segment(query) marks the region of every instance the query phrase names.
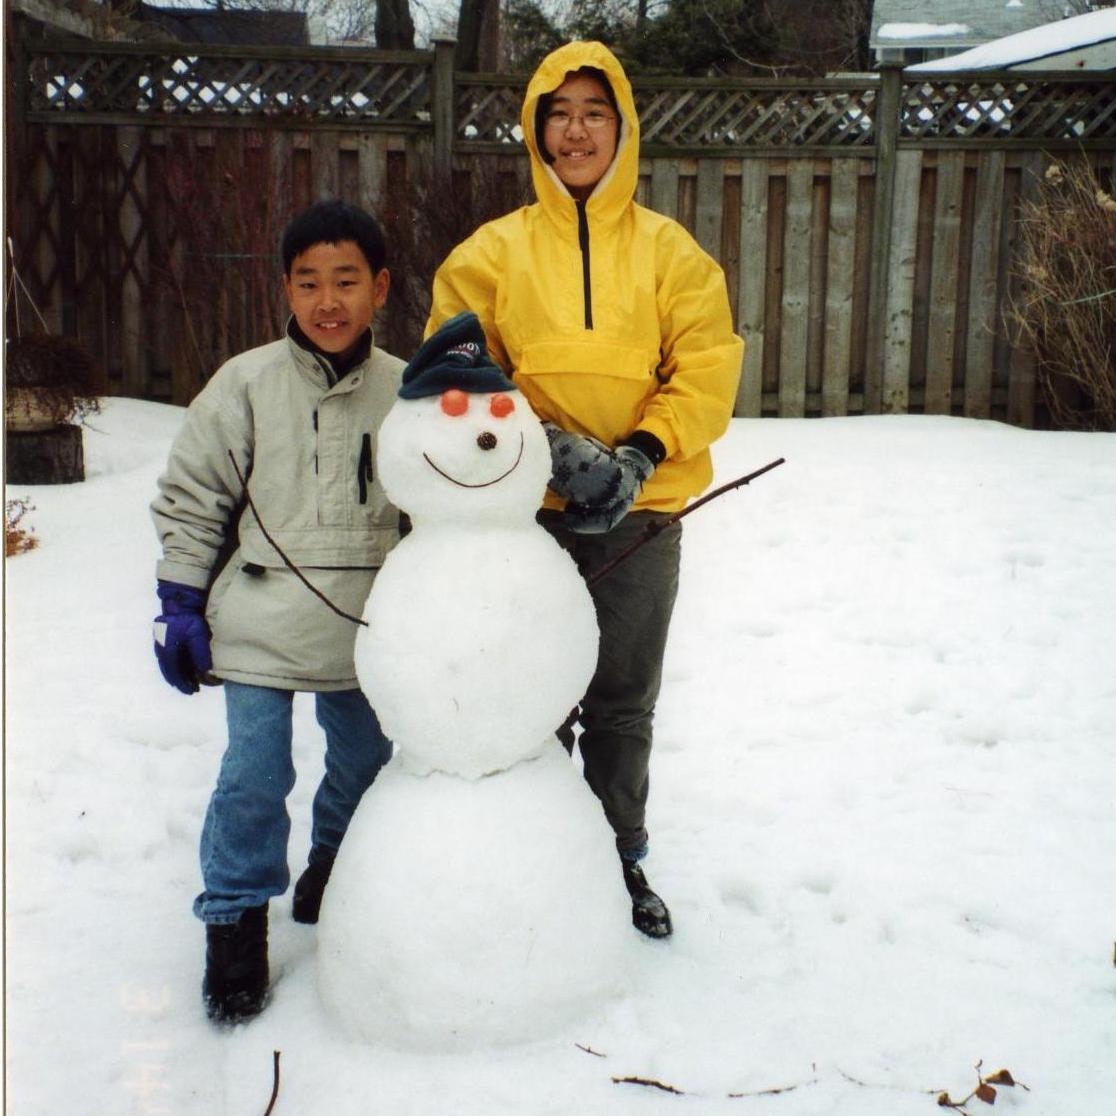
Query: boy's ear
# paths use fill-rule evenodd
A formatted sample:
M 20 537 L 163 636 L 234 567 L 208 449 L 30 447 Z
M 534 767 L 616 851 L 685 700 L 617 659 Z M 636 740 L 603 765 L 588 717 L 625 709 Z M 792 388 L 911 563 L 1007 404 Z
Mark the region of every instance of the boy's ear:
M 373 278 L 374 299 L 375 307 L 377 310 L 383 307 L 387 300 L 391 279 L 389 270 L 385 267 L 380 270 Z

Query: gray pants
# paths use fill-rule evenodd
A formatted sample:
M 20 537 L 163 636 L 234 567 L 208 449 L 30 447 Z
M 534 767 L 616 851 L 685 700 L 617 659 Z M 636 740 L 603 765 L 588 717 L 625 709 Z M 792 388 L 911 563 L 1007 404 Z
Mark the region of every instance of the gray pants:
M 645 822 L 654 709 L 661 684 L 663 656 L 678 584 L 682 527 L 678 522 L 664 529 L 591 588 L 601 635 L 598 666 L 583 700 L 557 735 L 572 749 L 576 722 L 583 728 L 578 741 L 587 782 L 602 803 L 621 854 L 635 859 L 644 854 L 648 838 Z M 629 515 L 612 531 L 603 535 L 576 535 L 563 527 L 561 512 L 542 511 L 538 520 L 574 558 L 581 573 L 587 578 L 644 533 L 650 521 L 667 519 L 663 513 L 636 512 Z

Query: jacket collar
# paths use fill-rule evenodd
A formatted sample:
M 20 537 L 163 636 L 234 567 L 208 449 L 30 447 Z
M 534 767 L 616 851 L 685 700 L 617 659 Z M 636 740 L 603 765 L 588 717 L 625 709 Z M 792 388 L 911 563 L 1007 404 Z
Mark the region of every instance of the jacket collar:
M 621 126 L 616 154 L 611 165 L 586 203 L 587 216 L 595 223 L 610 224 L 619 220 L 633 202 L 638 181 L 639 141 L 639 122 L 630 82 L 617 58 L 603 44 L 596 42 L 570 42 L 544 58 L 528 83 L 521 112 L 521 128 L 530 157 L 533 185 L 540 205 L 546 214 L 560 226 L 570 225 L 576 228 L 577 219 L 575 201 L 539 152 L 535 126 L 535 114 L 540 97 L 558 88 L 566 79 L 567 74 L 587 65 L 605 72 L 621 113 Z
M 327 386 L 331 388 L 337 385 L 369 360 L 374 342 L 371 327 L 366 331 L 353 354 L 343 364 L 336 358 L 317 349 L 300 328 L 293 315 L 288 318 L 286 329 L 288 348 L 297 366 L 316 379 L 324 379 Z

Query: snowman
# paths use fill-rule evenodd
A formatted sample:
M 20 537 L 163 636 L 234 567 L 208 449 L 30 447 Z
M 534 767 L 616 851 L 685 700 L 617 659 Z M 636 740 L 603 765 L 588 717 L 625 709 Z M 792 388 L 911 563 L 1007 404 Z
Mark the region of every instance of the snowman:
M 598 804 L 553 733 L 585 691 L 595 668 L 598 634 L 593 603 L 572 561 L 534 519 L 550 474 L 550 452 L 543 428 L 513 384 L 489 359 L 477 316 L 464 312 L 427 339 L 405 371 L 398 399 L 378 432 L 377 469 L 389 498 L 409 515 L 414 528 L 390 554 L 373 585 L 356 643 L 357 675 L 397 753 L 361 801 L 337 858 L 319 921 L 319 983 L 325 1002 L 350 1031 L 369 1041 L 413 1049 L 459 1050 L 537 1039 L 591 1013 L 621 988 L 629 939 L 627 898 L 617 879 L 612 837 Z

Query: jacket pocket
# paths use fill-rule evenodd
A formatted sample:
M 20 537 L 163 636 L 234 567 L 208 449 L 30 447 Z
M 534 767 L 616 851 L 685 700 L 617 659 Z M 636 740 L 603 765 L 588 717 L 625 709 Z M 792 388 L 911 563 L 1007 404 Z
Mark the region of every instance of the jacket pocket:
M 541 342 L 525 346 L 515 376 L 517 385 L 540 417 L 556 421 L 562 426 L 591 434 L 610 445 L 629 434 L 638 424 L 648 401 L 655 393 L 659 385 L 647 353 L 635 347 L 594 342 Z

